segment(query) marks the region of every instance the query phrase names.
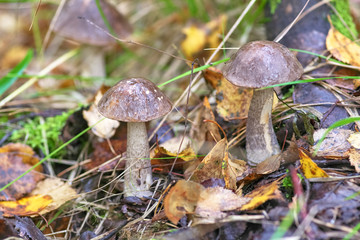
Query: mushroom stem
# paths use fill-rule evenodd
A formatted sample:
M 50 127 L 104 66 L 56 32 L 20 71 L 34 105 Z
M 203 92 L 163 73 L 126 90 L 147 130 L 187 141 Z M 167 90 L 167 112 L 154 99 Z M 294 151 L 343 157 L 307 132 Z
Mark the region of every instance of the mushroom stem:
M 149 156 L 149 147 L 146 126 L 144 122 L 127 122 L 127 153 L 126 169 L 127 171 L 124 178 L 125 178 L 124 187 L 125 196 L 138 196 L 136 197 L 151 196 L 149 189 L 152 183 L 152 177 L 151 164 Z
M 252 98 L 248 114 L 247 122 L 246 135 L 246 144 L 247 156 L 249 164 L 255 165 L 276 154 L 280 153 L 280 148 L 278 143 L 276 137 L 272 124 L 271 114 L 272 110 L 273 98 L 273 89 L 265 89 L 263 90 L 254 90 L 253 98 Z
M 81 54 L 83 58 L 81 74 L 84 77 L 98 77 L 105 78 L 106 76 L 105 62 L 104 51 L 102 48 L 88 45 L 90 46 L 84 46 L 82 49 L 82 54 Z

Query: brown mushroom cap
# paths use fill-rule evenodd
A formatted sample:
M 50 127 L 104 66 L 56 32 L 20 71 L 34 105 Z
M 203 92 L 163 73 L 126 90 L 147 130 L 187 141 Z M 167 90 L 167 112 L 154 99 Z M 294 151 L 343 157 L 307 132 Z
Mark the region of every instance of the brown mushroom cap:
M 109 31 L 102 18 L 94 0 L 68 0 L 65 4 L 55 23 L 53 30 L 60 35 L 81 43 L 100 46 L 105 46 L 109 44 L 114 44 L 117 42 L 104 32 L 91 24 L 84 19 L 79 19 L 79 17 L 84 17 L 106 31 Z M 115 7 L 103 0 L 101 0 L 100 3 L 102 9 L 108 21 L 112 27 L 117 37 L 124 38 L 131 34 L 132 28 L 123 15 L 118 12 Z
M 250 42 L 241 47 L 231 58 L 225 65 L 223 72 L 224 76 L 233 84 L 237 86 L 249 88 L 260 88 L 281 83 L 294 81 L 300 78 L 303 72 L 302 66 L 288 48 L 278 43 L 270 41 L 253 41 L 255 42 Z
M 111 119 L 127 122 L 146 122 L 160 117 L 168 113 L 172 108 L 172 104 L 169 98 L 161 92 L 161 90 L 152 82 L 143 78 L 132 78 L 130 79 L 122 80 L 108 90 L 101 99 L 98 104 L 98 111 L 104 116 Z

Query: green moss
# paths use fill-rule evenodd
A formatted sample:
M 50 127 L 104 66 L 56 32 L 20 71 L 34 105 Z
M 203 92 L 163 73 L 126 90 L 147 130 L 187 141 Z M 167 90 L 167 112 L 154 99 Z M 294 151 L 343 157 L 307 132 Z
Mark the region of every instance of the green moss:
M 64 143 L 60 139 L 61 131 L 66 121 L 73 111 L 68 111 L 70 112 L 65 112 L 61 115 L 46 118 L 43 124 L 41 124 L 40 117 L 36 117 L 33 119 L 29 120 L 23 124 L 22 128 L 14 131 L 10 138 L 11 141 L 16 142 L 21 141 L 30 146 L 36 150 L 40 150 L 44 153 L 46 153 L 45 144 L 45 140 L 42 132 L 44 131 L 46 135 L 46 139 L 48 146 L 49 153 L 53 151 L 57 148 Z M 60 151 L 54 158 L 58 158 L 64 155 L 65 153 L 64 151 Z
M 353 35 L 356 37 L 358 36 L 358 32 L 357 32 L 355 24 L 350 13 L 350 9 L 349 2 L 348 0 L 332 0 L 331 2 L 337 11 L 348 27 L 345 26 L 339 17 L 335 13 L 331 15 L 331 20 L 334 27 L 341 33 L 347 37 L 353 40 L 354 40 Z

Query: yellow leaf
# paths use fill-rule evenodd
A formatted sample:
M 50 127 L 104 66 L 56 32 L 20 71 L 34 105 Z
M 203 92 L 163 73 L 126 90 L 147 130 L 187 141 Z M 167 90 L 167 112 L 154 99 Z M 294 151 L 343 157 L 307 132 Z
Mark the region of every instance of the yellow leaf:
M 349 149 L 349 160 L 352 166 L 354 166 L 357 173 L 359 173 L 360 171 L 360 150 L 358 149 L 353 148 Z
M 360 66 L 360 46 L 345 36 L 343 35 L 337 30 L 332 27 L 331 27 L 328 33 L 326 40 L 326 46 L 327 48 L 334 57 L 345 63 L 347 63 L 356 66 Z
M 274 181 L 274 182 L 267 184 L 263 185 L 260 187 L 254 190 L 250 193 L 246 195 L 245 194 L 245 198 L 249 198 L 252 200 L 246 204 L 242 206 L 240 210 L 251 210 L 255 209 L 262 204 L 269 200 L 274 199 L 279 199 L 283 198 L 278 188 L 278 181 Z
M 181 42 L 181 48 L 186 58 L 191 60 L 198 58 L 201 62 L 203 58 L 207 58 L 211 55 L 213 51 L 204 51 L 205 48 L 216 48 L 221 42 L 224 31 L 227 17 L 223 15 L 220 17 L 205 24 L 201 24 L 193 23 L 189 26 L 184 28 L 182 31 L 185 35 L 185 39 Z M 217 56 L 220 56 L 220 52 Z M 215 57 L 213 60 L 217 59 Z
M 299 149 L 299 153 L 301 166 L 301 170 L 303 171 L 305 177 L 308 178 L 317 178 L 328 177 L 327 173 L 325 171 L 318 167 L 316 163 L 311 160 L 301 149 Z
M 23 198 L 17 201 L 1 201 L 0 204 L 0 211 L 2 211 L 4 216 L 8 217 L 17 215 L 18 216 L 25 216 L 37 214 L 43 209 L 46 207 L 53 201 L 51 197 L 47 195 L 33 195 L 35 196 L 27 197 Z

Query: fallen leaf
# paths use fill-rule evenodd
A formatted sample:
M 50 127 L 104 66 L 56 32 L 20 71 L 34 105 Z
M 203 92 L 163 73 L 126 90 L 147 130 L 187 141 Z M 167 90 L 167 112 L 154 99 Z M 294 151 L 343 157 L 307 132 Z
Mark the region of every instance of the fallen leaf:
M 192 178 L 191 176 L 191 180 L 200 183 L 211 178 L 223 178 L 222 167 L 225 152 L 227 144 L 227 143 L 226 139 L 221 139 L 206 156 L 198 166 L 194 172 Z
M 120 123 L 119 121 L 114 120 L 106 118 L 100 122 L 99 121 L 104 118 L 99 112 L 97 108 L 97 105 L 101 98 L 102 98 L 103 94 L 101 90 L 100 90 L 96 93 L 94 103 L 90 106 L 89 110 L 83 110 L 83 116 L 86 121 L 87 121 L 89 126 L 96 124 L 97 125 L 92 128 L 93 133 L 97 136 L 101 138 L 108 138 L 112 137 L 115 133 L 115 130 L 119 127 Z
M 227 211 L 236 210 L 248 202 L 250 199 L 238 196 L 233 191 L 219 187 L 214 187 L 210 188 L 207 188 L 202 191 L 196 206 L 195 213 L 197 217 L 205 218 L 209 220 L 214 219 L 220 219 L 225 217 L 228 215 L 224 212 Z
M 224 157 L 224 159 L 222 165 L 222 173 L 225 181 L 225 185 L 227 189 L 235 190 L 239 190 L 237 186 L 237 177 L 241 176 L 246 170 L 247 170 L 248 166 L 245 161 L 236 159 L 231 159 L 231 155 L 229 158 L 229 154 L 226 150 Z
M 15 226 L 15 230 L 16 228 L 19 232 L 21 236 L 26 236 L 26 238 L 30 239 L 43 240 L 47 240 L 46 236 L 43 233 L 34 223 L 31 218 L 27 217 L 23 217 L 23 218 L 16 216 L 15 217 L 16 221 Z
M 227 20 L 226 16 L 222 15 L 216 19 L 204 24 L 191 23 L 190 26 L 185 27 L 182 31 L 186 35 L 185 39 L 181 42 L 181 48 L 186 58 L 192 61 L 197 58 L 201 61 L 205 58 L 206 60 L 213 52 L 213 50 L 209 51 L 204 51 L 205 48 L 216 48 L 220 43 L 222 39 L 223 34 L 225 30 L 225 25 Z M 218 53 L 213 60 L 218 58 L 221 53 Z
M 201 185 L 191 181 L 179 180 L 170 190 L 164 200 L 164 207 L 165 213 L 168 218 L 173 224 L 177 224 L 180 219 L 184 216 L 189 213 L 194 213 L 196 206 L 198 200 L 203 189 L 206 189 Z
M 348 157 L 348 151 L 351 147 L 351 146 L 348 140 L 350 136 L 353 132 L 352 130 L 344 129 L 334 129 L 328 134 L 322 143 L 316 155 L 319 157 L 324 157 L 334 159 L 334 158 L 339 159 L 347 159 Z M 319 129 L 314 132 L 313 138 L 314 137 L 315 142 L 319 141 L 319 140 L 323 135 L 325 133 L 326 129 Z M 312 147 L 311 152 L 315 151 Z
M 342 34 L 337 30 L 335 28 L 331 27 L 329 30 L 326 40 L 326 46 L 327 48 L 334 57 L 343 62 L 346 63 L 356 66 L 360 66 L 360 46 L 356 43 Z
M 31 147 L 23 144 L 15 143 L 10 143 L 0 148 L 0 174 L 1 178 L 0 183 L 0 187 L 3 187 L 10 182 L 21 175 L 35 164 L 39 162 L 39 158 L 35 154 Z M 15 200 L 20 198 L 31 192 L 36 186 L 37 182 L 45 177 L 39 172 L 42 172 L 42 166 L 40 165 L 10 186 L 0 193 L 0 200 Z
M 347 140 L 351 145 L 353 147 L 357 149 L 360 149 L 360 132 L 355 132 L 351 134 L 350 135 L 347 139 Z
M 252 89 L 244 88 L 239 87 L 235 86 L 225 79 L 220 71 L 214 68 L 210 68 L 204 71 L 204 77 L 216 90 L 216 111 L 224 120 L 229 121 L 243 119 L 247 117 L 250 104 L 253 93 Z
M 280 166 L 281 158 L 281 154 L 278 154 L 271 156 L 260 163 L 256 166 L 256 174 L 269 174 L 276 171 Z
M 279 181 L 275 181 L 274 182 L 267 184 L 261 186 L 261 187 L 257 188 L 250 193 L 243 197 L 248 198 L 252 199 L 246 204 L 242 206 L 240 210 L 244 211 L 245 210 L 251 210 L 256 209 L 256 208 L 264 203 L 269 200 L 276 199 L 282 199 L 282 196 L 280 191 L 278 188 Z
M 329 177 L 327 173 L 325 171 L 318 167 L 316 163 L 311 160 L 304 152 L 303 150 L 299 149 L 299 153 L 301 166 L 301 170 L 303 171 L 305 177 L 309 179 L 310 178 L 318 178 Z
M 48 195 L 33 195 L 35 196 L 26 197 L 19 199 L 21 200 L 13 201 L 0 201 L 0 211 L 2 211 L 4 216 L 9 217 L 17 215 L 17 216 L 21 216 L 38 215 L 42 209 L 43 210 L 46 207 L 53 201 L 51 197 Z
M 39 209 L 39 214 L 43 215 L 58 208 L 68 201 L 78 197 L 78 195 L 74 189 L 70 187 L 70 185 L 62 181 L 58 178 L 47 178 L 37 184 L 36 189 L 33 190 L 31 194 L 35 196 L 45 194 L 51 197 L 52 201 L 44 208 L 40 210 Z
M 352 166 L 354 166 L 357 173 L 360 173 L 360 150 L 358 149 L 352 148 L 350 149 L 349 150 L 349 160 Z

